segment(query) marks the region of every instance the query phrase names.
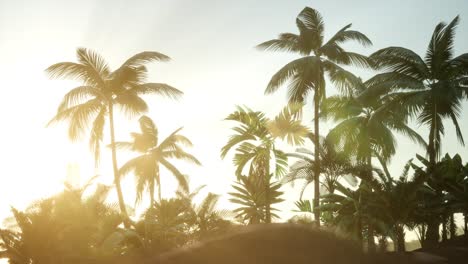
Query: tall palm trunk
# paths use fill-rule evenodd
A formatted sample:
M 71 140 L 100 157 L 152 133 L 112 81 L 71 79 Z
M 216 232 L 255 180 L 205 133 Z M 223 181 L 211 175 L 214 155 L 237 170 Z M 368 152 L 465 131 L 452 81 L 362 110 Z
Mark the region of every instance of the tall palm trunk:
M 112 158 L 114 177 L 114 181 L 117 193 L 120 210 L 122 215 L 124 219 L 124 225 L 127 229 L 128 228 L 130 227 L 128 215 L 125 204 L 122 191 L 121 188 L 120 179 L 118 169 L 116 153 L 115 139 L 114 122 L 113 107 L 113 103 L 109 101 L 109 116 L 110 130 L 111 146 Z
M 156 179 L 156 183 L 158 186 L 158 199 L 160 203 L 162 199 L 162 192 L 160 173 L 160 169 L 159 164 L 156 164 L 156 176 L 155 181 Z
M 320 157 L 319 153 L 320 149 L 319 150 L 320 145 L 319 138 L 319 112 L 320 94 L 318 91 L 317 87 L 314 94 L 314 146 L 315 144 L 314 158 L 315 162 L 314 167 L 314 203 L 313 201 L 314 209 L 314 217 L 317 227 L 320 227 L 320 212 L 319 208 L 320 198 L 319 184 L 320 168 Z
M 448 218 L 445 212 L 442 216 L 442 241 L 447 241 L 448 239 L 448 230 L 447 228 Z
M 449 219 L 449 225 L 450 239 L 454 239 L 456 237 L 456 233 L 457 227 L 456 225 L 454 213 L 451 213 Z
M 154 186 L 154 181 L 152 181 L 149 186 L 150 202 L 150 206 L 153 206 L 155 201 L 154 196 L 155 189 Z
M 437 122 L 436 109 L 433 109 L 432 120 L 430 127 L 429 140 L 428 148 L 429 160 L 430 164 L 428 170 L 429 168 L 428 174 L 435 170 L 436 162 L 436 154 L 435 143 Z M 439 222 L 437 217 L 432 217 L 430 221 L 428 222 L 426 238 L 425 245 L 427 247 L 431 247 L 435 246 L 438 242 L 439 238 Z M 436 190 L 437 196 L 441 195 L 441 191 Z
M 375 242 L 374 235 L 375 232 L 373 223 L 370 223 L 369 221 L 368 226 L 367 242 L 368 248 L 368 252 L 371 253 L 375 253 L 376 251 L 376 246 Z
M 368 250 L 370 253 L 374 253 L 376 251 L 376 247 L 374 237 L 374 225 L 369 220 L 368 227 L 368 237 L 367 235 Z M 366 170 L 367 176 L 370 180 L 372 177 L 372 151 L 370 141 L 367 141 L 367 147 L 368 151 L 366 159 Z M 365 183 L 364 183 L 364 184 L 368 185 Z M 371 190 L 372 192 L 372 187 Z
M 468 228 L 468 213 L 465 212 L 464 215 L 464 236 L 467 237 L 468 237 L 468 232 L 467 234 Z
M 366 248 L 364 248 L 363 237 L 363 227 L 361 211 L 361 207 L 362 203 L 361 204 L 362 198 L 362 194 L 361 185 L 358 190 L 359 190 L 358 213 L 357 211 L 356 229 L 355 231 L 358 242 L 363 250 Z
M 264 163 L 261 169 L 262 170 L 264 171 L 264 180 L 263 178 L 265 189 L 265 222 L 267 223 L 271 223 L 271 209 L 269 197 L 270 195 L 270 173 L 269 166 L 270 156 L 269 153 L 267 159 L 263 161 Z

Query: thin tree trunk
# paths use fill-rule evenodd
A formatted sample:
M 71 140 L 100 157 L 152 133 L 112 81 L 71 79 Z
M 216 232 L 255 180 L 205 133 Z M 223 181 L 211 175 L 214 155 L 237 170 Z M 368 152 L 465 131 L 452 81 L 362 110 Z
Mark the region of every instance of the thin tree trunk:
M 158 201 L 160 202 L 162 201 L 161 180 L 160 173 L 160 169 L 158 164 L 156 164 L 156 169 L 155 173 L 156 173 L 155 177 L 156 183 L 158 186 Z
M 439 221 L 437 218 L 433 217 L 427 224 L 426 236 L 425 237 L 424 247 L 430 248 L 436 246 L 438 242 L 439 238 Z
M 270 172 L 269 168 L 270 156 L 269 154 L 268 157 L 266 161 L 262 161 L 265 162 L 265 163 L 262 169 L 263 172 L 264 170 L 265 176 L 264 174 L 265 194 L 265 199 L 266 203 L 265 204 L 265 222 L 267 223 L 271 223 L 271 208 L 269 196 L 270 196 Z
M 113 105 L 111 101 L 109 104 L 109 112 L 110 130 L 111 148 L 112 156 L 112 160 L 114 176 L 114 181 L 117 193 L 120 210 L 124 220 L 123 222 L 126 229 L 130 227 L 128 214 L 126 208 L 121 187 L 119 174 L 118 169 L 116 153 L 115 139 L 114 122 L 113 109 Z
M 150 184 L 149 188 L 150 196 L 150 207 L 153 206 L 155 201 L 154 196 L 154 182 L 153 180 Z
M 381 236 L 380 238 L 379 236 L 378 242 L 378 246 L 379 252 L 387 252 L 388 250 L 388 244 L 387 237 L 385 236 Z
M 374 237 L 374 228 L 372 223 L 368 223 L 368 250 L 370 253 L 374 253 L 376 249 L 376 247 Z M 367 142 L 368 148 L 368 154 L 366 158 L 367 175 L 368 179 L 372 179 L 372 154 L 371 145 L 369 141 Z M 372 193 L 372 188 L 370 188 L 370 189 Z M 369 184 L 365 183 L 363 183 L 367 185 Z
M 430 131 L 429 136 L 428 149 L 427 149 L 429 156 L 430 169 L 432 169 L 435 167 L 436 163 L 436 156 L 435 137 L 436 129 L 437 125 L 436 123 L 437 121 L 436 110 L 435 108 L 432 114 L 432 121 L 430 125 Z
M 395 251 L 398 252 L 405 252 L 406 250 L 405 240 L 405 236 L 404 227 L 399 225 L 395 228 L 396 238 Z
M 314 217 L 317 227 L 320 227 L 320 209 L 319 211 L 320 199 L 319 183 L 320 173 L 320 158 L 319 151 L 320 153 L 319 130 L 319 113 L 320 95 L 317 88 L 314 94 L 314 140 L 315 150 L 314 157 L 315 161 L 313 171 L 314 169 L 314 199 L 313 203 L 314 207 Z
M 425 248 L 426 234 L 426 226 L 423 222 L 420 226 L 420 228 L 418 230 L 420 231 L 420 235 L 419 240 L 421 247 Z
M 466 213 L 464 213 L 464 233 L 465 237 L 468 237 L 468 232 L 467 234 L 468 228 L 468 214 Z
M 450 239 L 454 239 L 456 236 L 456 231 L 457 227 L 455 221 L 454 213 L 452 213 L 451 215 L 450 213 L 449 224 L 449 229 L 450 235 Z
M 436 163 L 435 137 L 436 120 L 436 109 L 434 109 L 430 129 L 428 147 L 427 151 L 429 155 L 429 165 L 427 173 L 429 173 L 435 169 Z M 438 243 L 439 237 L 439 221 L 434 217 L 428 222 L 426 237 L 425 247 L 434 247 Z
M 448 239 L 448 234 L 447 225 L 448 219 L 446 215 L 447 214 L 443 214 L 442 219 L 443 217 L 442 226 L 442 241 L 447 241 Z
M 360 216 L 358 216 L 357 223 L 357 227 L 356 234 L 358 242 L 361 246 L 361 247 L 364 251 L 363 233 L 362 235 L 363 230 L 362 225 L 362 220 Z
M 368 226 L 368 234 L 367 238 L 368 252 L 371 253 L 375 253 L 376 251 L 376 246 L 374 236 L 374 228 L 373 224 L 369 223 Z

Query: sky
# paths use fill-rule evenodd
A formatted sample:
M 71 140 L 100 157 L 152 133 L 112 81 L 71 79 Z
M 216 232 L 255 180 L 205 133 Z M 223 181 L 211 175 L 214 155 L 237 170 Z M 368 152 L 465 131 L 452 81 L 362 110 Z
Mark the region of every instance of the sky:
M 0 107 L 2 126 L 0 130 L 1 149 L 0 218 L 8 216 L 11 205 L 21 209 L 34 200 L 61 191 L 70 167 L 82 182 L 96 174 L 101 175 L 98 181 L 109 184 L 113 183 L 109 150 L 104 152 L 100 168 L 96 170 L 86 141 L 71 143 L 67 138 L 66 125 L 46 127 L 47 122 L 52 118 L 63 95 L 79 83 L 71 81 L 49 80 L 43 70 L 56 62 L 75 61 L 76 47 L 85 47 L 100 53 L 114 70 L 133 54 L 148 50 L 161 52 L 173 58 L 170 62 L 150 64 L 148 81 L 168 83 L 184 92 L 184 97 L 177 102 L 154 96 L 146 97 L 151 110 L 148 114 L 157 124 L 162 137 L 183 126 L 182 134 L 188 136 L 195 145 L 190 151 L 203 163 L 201 167 L 177 163 L 183 172 L 189 175 L 193 187 L 206 184 L 206 191 L 222 194 L 221 207 L 233 208 L 227 202 L 227 193 L 235 177 L 230 155 L 223 161 L 220 157 L 220 149 L 226 142 L 235 124 L 222 120 L 239 105 L 245 105 L 255 110 L 262 110 L 272 118 L 286 104 L 286 88 L 282 88 L 276 94 L 265 96 L 263 91 L 274 72 L 298 55 L 259 51 L 254 48 L 259 43 L 274 38 L 281 32 L 296 32 L 295 17 L 306 5 L 317 9 L 325 20 L 326 39 L 347 24 L 353 23 L 353 28 L 366 34 L 375 44 L 368 49 L 349 44 L 344 47 L 367 55 L 379 49 L 390 46 L 402 46 L 413 50 L 423 56 L 434 28 L 440 21 L 451 21 L 458 13 L 461 17 L 455 40 L 455 54 L 468 53 L 468 0 L 438 1 L 434 0 L 392 1 L 357 0 L 353 1 L 283 1 L 249 0 L 229 1 L 133 0 L 30 1 L 18 0 L 12 1 L 0 0 L 0 71 L 2 75 L 2 92 Z M 405 138 L 398 135 L 398 149 L 390 167 L 392 175 L 398 176 L 407 160 L 425 151 Z M 457 142 L 453 127 L 447 122 L 446 136 L 443 140 L 443 153 L 460 153 L 466 162 L 468 158 L 468 150 Z M 129 121 L 120 115 L 116 120 L 117 140 L 128 140 L 130 132 L 138 130 L 137 117 Z M 162 172 L 163 196 L 168 197 L 174 193 L 175 183 L 167 172 Z M 298 190 L 287 187 L 287 201 L 280 206 L 286 213 L 293 209 L 293 202 L 298 199 Z M 134 204 L 134 190 L 130 176 L 123 183 L 127 204 Z M 468 106 L 465 102 L 460 121 L 461 130 L 468 137 Z M 373 72 L 352 68 L 348 68 L 365 79 L 372 77 Z M 312 105 L 306 105 L 305 123 L 311 125 Z M 427 128 L 414 124 L 414 128 L 427 139 Z M 118 153 L 120 165 L 132 156 L 127 153 Z M 334 124 L 323 124 L 323 134 Z M 329 95 L 337 92 L 329 84 Z

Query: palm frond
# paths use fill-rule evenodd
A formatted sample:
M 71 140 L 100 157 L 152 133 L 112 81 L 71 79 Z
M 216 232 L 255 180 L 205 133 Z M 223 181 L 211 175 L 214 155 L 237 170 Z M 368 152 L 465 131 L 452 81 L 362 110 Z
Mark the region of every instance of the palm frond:
M 146 83 L 137 86 L 133 88 L 133 91 L 138 94 L 156 94 L 161 95 L 167 97 L 171 99 L 179 99 L 183 96 L 183 92 L 167 84 L 163 83 Z
M 170 59 L 168 56 L 158 52 L 150 51 L 146 51 L 134 55 L 122 64 L 123 67 L 137 67 L 150 62 L 155 61 L 161 61 L 166 62 L 164 61 L 169 61 Z

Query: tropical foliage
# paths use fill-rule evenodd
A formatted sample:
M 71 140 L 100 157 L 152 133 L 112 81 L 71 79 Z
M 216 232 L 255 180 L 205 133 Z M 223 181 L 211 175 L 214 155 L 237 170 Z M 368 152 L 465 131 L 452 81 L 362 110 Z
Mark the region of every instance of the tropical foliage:
M 300 57 L 288 63 L 272 76 L 265 91 L 269 95 L 288 83 L 287 105 L 272 119 L 264 112 L 238 106 L 224 121 L 234 123 L 232 134 L 221 148 L 221 159 L 232 155 L 234 181 L 228 194 L 233 210 L 223 210 L 225 195 L 205 192 L 204 185 L 192 190 L 188 176 L 182 173 L 177 162 L 184 161 L 197 165 L 202 163 L 184 149 L 193 143 L 177 129 L 161 140 L 157 126 L 146 113 L 149 107 L 143 97 L 147 94 L 157 94 L 176 99 L 183 95 L 180 90 L 163 83 L 148 83 L 146 64 L 153 61 L 169 61 L 169 56 L 156 52 L 141 52 L 131 57 L 113 72 L 104 59 L 94 51 L 82 48 L 77 49 L 77 62 L 60 62 L 45 69 L 50 78 L 76 79 L 82 84 L 66 93 L 49 125 L 64 121 L 68 123 L 68 136 L 73 142 L 87 135 L 95 162 L 98 167 L 107 124 L 112 158 L 113 182 L 111 186 L 95 183 L 96 176 L 80 187 L 66 183 L 63 192 L 34 202 L 24 210 L 12 207 L 12 215 L 0 230 L 0 258 L 7 258 L 10 264 L 92 263 L 151 256 L 231 232 L 244 225 L 268 223 L 285 219 L 286 213 L 280 209 L 289 189 L 283 188 L 286 183 L 302 183 L 302 188 L 291 193 L 300 199 L 290 211 L 297 213 L 288 222 L 331 227 L 352 239 L 369 251 L 374 251 L 376 238 L 385 251 L 389 240 L 397 251 L 406 251 L 405 237 L 408 232 L 416 231 L 423 247 L 434 247 L 438 241 L 457 238 L 460 214 L 464 216 L 464 234 L 468 235 L 468 165 L 459 154 L 448 153 L 442 157 L 442 141 L 446 131 L 443 121 L 449 119 L 455 128 L 455 135 L 463 147 L 464 135 L 460 121 L 464 100 L 468 98 L 468 53 L 454 56 L 455 30 L 459 22 L 458 16 L 447 24 L 442 22 L 435 27 L 424 58 L 406 48 L 394 46 L 378 50 L 367 57 L 344 49 L 343 44 L 351 40 L 366 47 L 373 44 L 367 36 L 346 26 L 328 40 L 324 41 L 324 21 L 317 10 L 306 6 L 295 19 L 299 34 L 283 33 L 276 38 L 257 45 L 259 49 L 294 53 Z M 397 150 L 397 135 L 406 137 L 426 150 L 403 166 L 402 174 L 391 173 L 389 166 Z M 149 205 L 144 208 L 138 207 L 141 216 L 129 215 L 120 181 L 127 174 L 133 174 L 136 193 L 136 208 L 145 195 L 149 195 Z M 131 141 L 116 140 L 117 107 L 129 118 L 139 117 L 140 131 L 131 133 Z M 161 167 L 165 169 L 176 178 L 179 188 L 166 198 L 161 196 Z M 302 117 L 307 97 L 313 93 L 313 134 L 303 122 Z M 344 66 L 358 66 L 377 71 L 374 76 L 364 81 Z M 129 151 L 135 155 L 118 168 L 117 152 Z M 427 141 L 411 126 L 415 123 L 429 128 Z M 320 137 L 319 125 L 321 121 L 328 121 L 331 129 Z M 107 198 L 111 188 L 116 188 L 118 203 L 110 203 Z M 327 97 L 326 82 L 335 86 L 337 93 Z M 304 191 L 312 182 L 314 186 L 313 198 Z M 313 151 L 303 145 L 312 143 Z M 295 146 L 296 152 L 287 153 Z

